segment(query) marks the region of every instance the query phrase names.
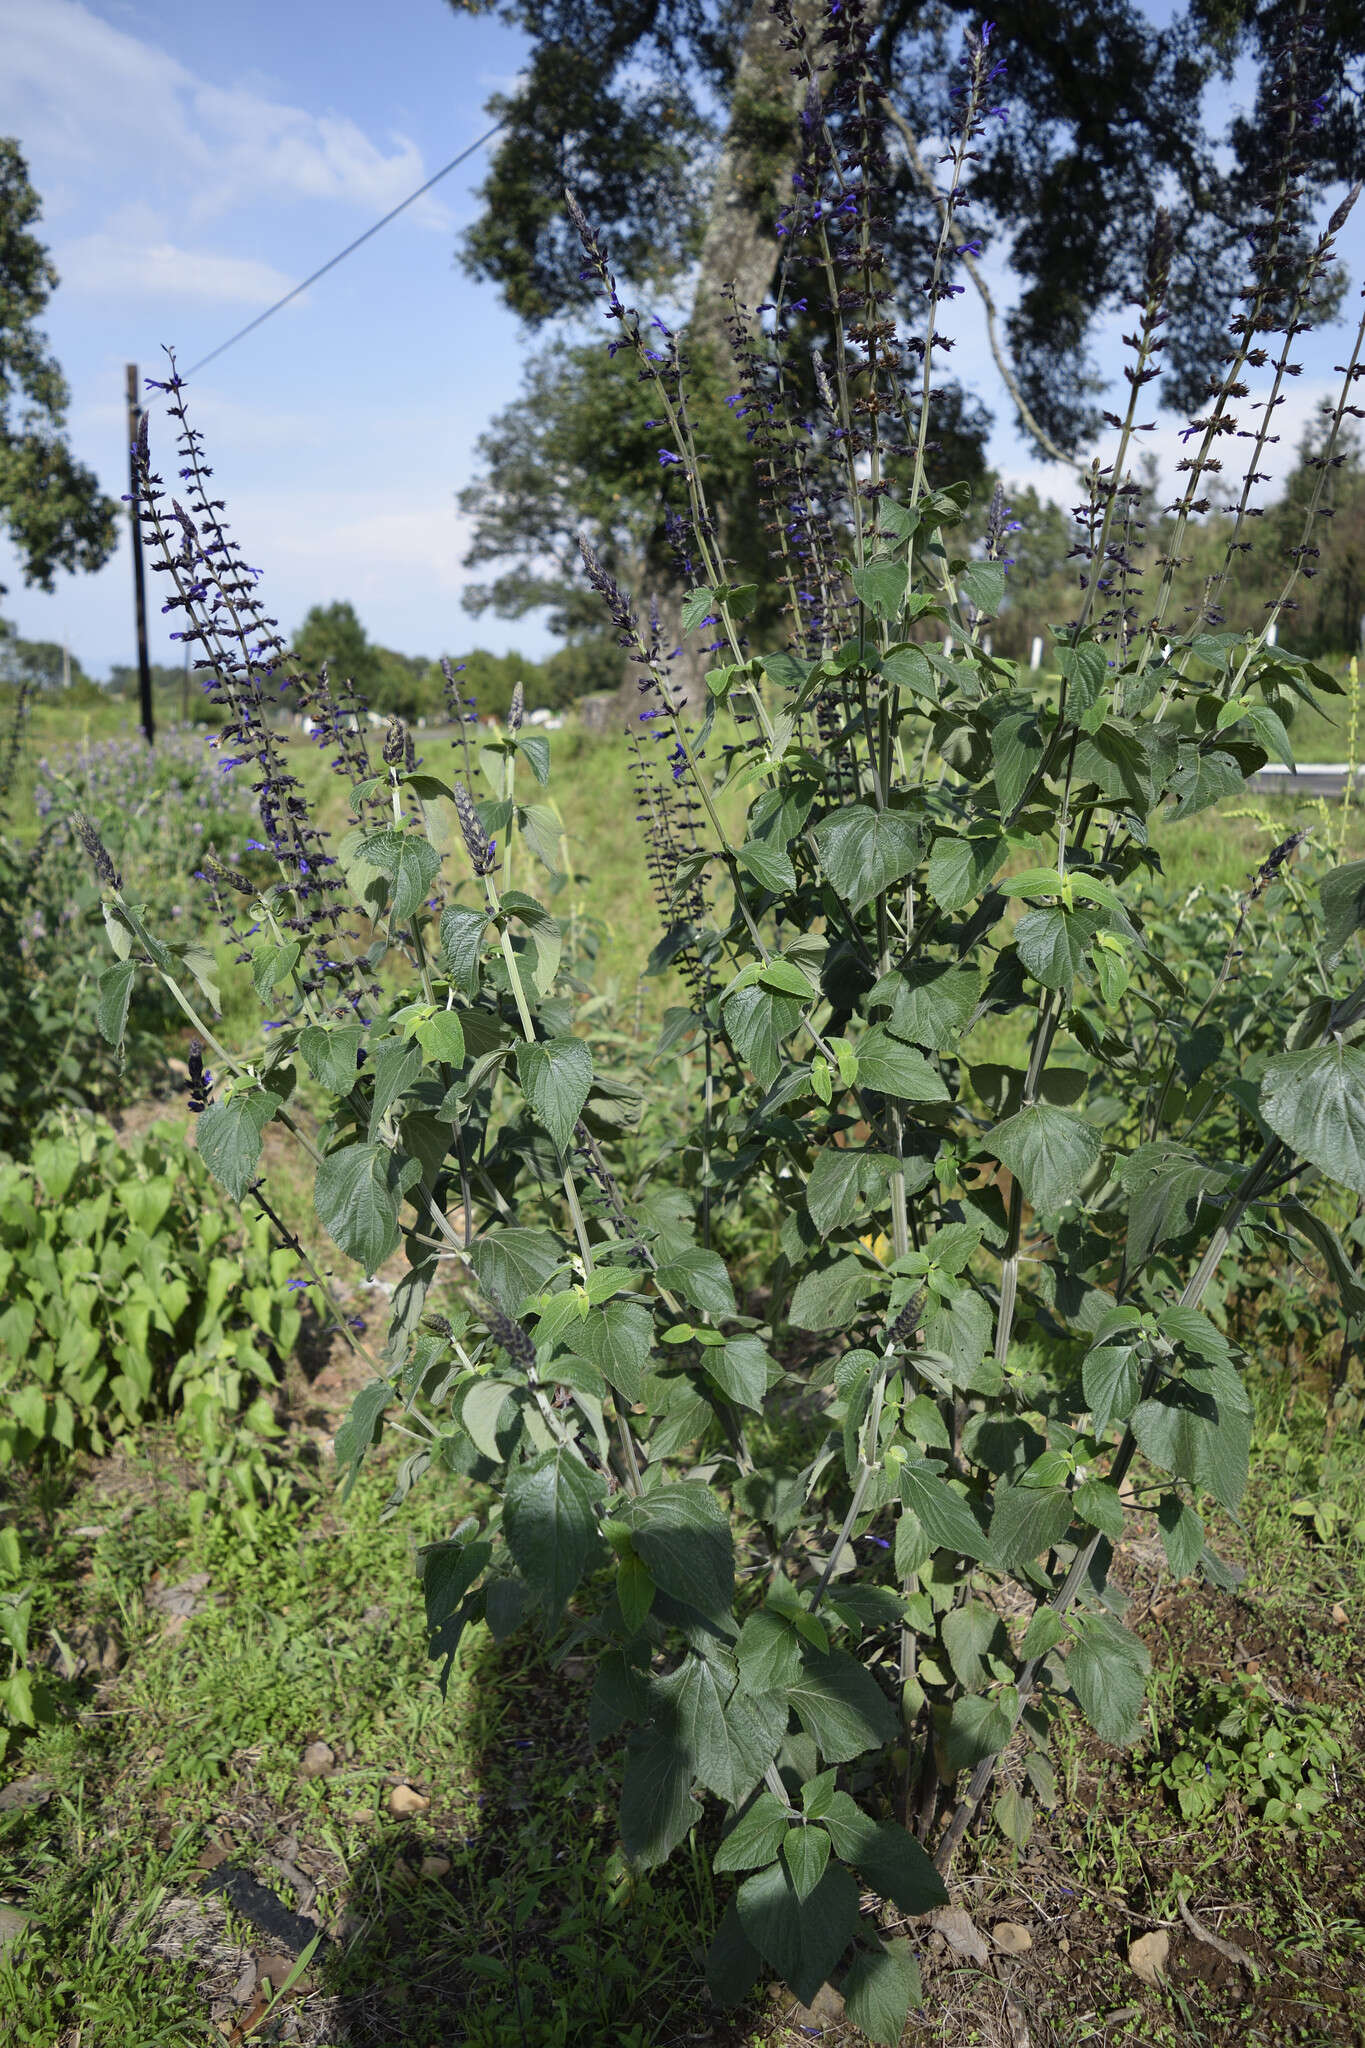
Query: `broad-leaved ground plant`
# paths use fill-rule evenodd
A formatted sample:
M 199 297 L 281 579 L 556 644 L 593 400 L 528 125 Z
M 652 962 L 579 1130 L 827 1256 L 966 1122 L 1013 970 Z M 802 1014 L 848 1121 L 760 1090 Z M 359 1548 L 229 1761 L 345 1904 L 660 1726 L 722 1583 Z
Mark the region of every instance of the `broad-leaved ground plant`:
M 838 1975 L 851 2017 L 874 2041 L 897 2041 L 919 1977 L 900 1924 L 942 1902 L 952 1854 L 994 1784 L 994 1818 L 1017 1841 L 1052 1790 L 1048 1724 L 1067 1698 L 1114 1744 L 1136 1732 L 1147 1661 L 1110 1570 L 1129 1507 L 1156 1524 L 1174 1572 L 1229 1580 L 1205 1536 L 1207 1503 L 1234 1513 L 1248 1471 L 1249 1405 L 1220 1279 L 1229 1261 L 1303 1242 L 1359 1297 L 1324 1198 L 1365 1193 L 1365 998 L 1356 933 L 1365 912 L 1365 864 L 1331 867 L 1303 897 L 1273 1023 L 1248 1054 L 1223 956 L 1256 942 L 1293 845 L 1270 855 L 1235 938 L 1174 966 L 1141 907 L 1160 822 L 1205 810 L 1290 746 L 1281 708 L 1338 686 L 1270 638 L 1315 563 L 1312 504 L 1261 630 L 1223 631 L 1222 590 L 1250 537 L 1274 414 L 1342 216 L 1314 238 L 1297 218 L 1298 43 L 1286 47 L 1279 158 L 1219 378 L 1188 432 L 1164 559 L 1148 559 L 1139 467 L 1177 252 L 1159 211 L 1131 313 L 1126 403 L 1077 513 L 1077 612 L 1053 632 L 1055 688 L 990 651 L 1008 585 L 1010 518 L 998 500 L 978 558 L 958 547 L 966 493 L 936 469 L 934 379 L 969 224 L 973 142 L 1005 91 L 989 28 L 969 40 L 916 326 L 887 302 L 877 245 L 882 112 L 852 5 L 810 37 L 777 0 L 808 89 L 778 304 L 734 313 L 738 389 L 765 495 L 784 645 L 749 643 L 759 593 L 726 575 L 726 507 L 710 500 L 678 338 L 624 303 L 592 227 L 568 201 L 626 373 L 649 380 L 687 602 L 683 622 L 713 653 L 704 717 L 675 703 L 669 645 L 587 550 L 585 562 L 639 683 L 639 811 L 667 929 L 654 964 L 682 976 L 659 1056 L 693 1096 L 652 1157 L 630 1136 L 641 1102 L 583 1023 L 586 988 L 551 903 L 561 835 L 543 796 L 550 748 L 513 706 L 502 733 L 419 764 L 396 723 L 376 764 L 328 683 L 293 664 L 228 533 L 174 369 L 164 391 L 180 432 L 174 493 L 152 472 L 143 423 L 141 516 L 202 677 L 226 710 L 225 757 L 252 781 L 275 871 L 263 884 L 205 865 L 270 1023 L 257 1055 L 220 1045 L 193 960 L 151 924 L 91 835 L 117 959 L 100 984 L 103 1028 L 116 1040 L 136 981 L 171 990 L 217 1073 L 200 1092 L 199 1152 L 234 1197 L 257 1198 L 265 1126 L 282 1123 L 311 1156 L 320 1224 L 368 1274 L 401 1254 L 386 1353 L 337 1440 L 349 1466 L 387 1429 L 411 1445 L 394 1494 L 455 1468 L 483 1480 L 478 1509 L 423 1559 L 431 1649 L 448 1667 L 467 1628 L 539 1626 L 596 1659 L 592 1738 L 625 1737 L 620 1833 L 639 1864 L 662 1862 L 715 1801 L 725 1820 L 713 1867 L 736 1887 L 706 1968 L 716 1997 L 740 1997 L 766 1968 L 804 1998 Z M 323 835 L 264 712 L 278 692 L 314 717 L 355 808 L 344 838 Z M 1237 501 L 1226 560 L 1190 617 L 1172 602 L 1173 576 L 1221 463 Z M 754 1216 L 779 1223 L 766 1271 L 726 1260 Z M 1362 376 L 1359 332 L 1342 363 L 1337 428 Z M 981 1051 L 1005 1023 L 1025 1050 L 1007 1065 Z M 427 1312 L 438 1275 L 463 1302 L 457 1313 Z M 320 1127 L 298 1110 L 304 1076 L 326 1104 Z

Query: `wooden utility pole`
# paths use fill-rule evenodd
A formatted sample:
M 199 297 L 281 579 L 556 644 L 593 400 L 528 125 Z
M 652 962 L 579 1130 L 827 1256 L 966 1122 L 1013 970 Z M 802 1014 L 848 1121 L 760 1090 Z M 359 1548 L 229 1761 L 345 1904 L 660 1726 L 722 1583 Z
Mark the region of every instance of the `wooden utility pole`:
M 130 496 L 130 525 L 134 572 L 134 585 L 138 654 L 139 690 L 142 729 L 149 745 L 154 744 L 155 736 L 151 677 L 148 650 L 145 576 L 139 508 L 135 450 L 141 418 L 137 365 L 130 362 L 126 367 L 126 388 L 128 415 Z

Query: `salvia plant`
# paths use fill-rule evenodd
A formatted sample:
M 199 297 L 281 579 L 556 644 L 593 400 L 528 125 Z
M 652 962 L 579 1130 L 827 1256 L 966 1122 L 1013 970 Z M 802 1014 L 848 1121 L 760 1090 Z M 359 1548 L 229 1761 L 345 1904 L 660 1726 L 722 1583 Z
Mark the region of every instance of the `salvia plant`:
M 682 622 L 713 654 L 702 708 L 683 704 L 657 622 L 583 549 L 639 689 L 634 744 L 645 866 L 665 919 L 654 966 L 680 976 L 657 1072 L 681 1077 L 651 1150 L 612 1045 L 576 1029 L 586 985 L 550 899 L 559 855 L 546 740 L 518 720 L 419 765 L 396 722 L 376 763 L 331 683 L 293 664 L 230 537 L 173 363 L 164 396 L 179 433 L 176 489 L 153 473 L 142 427 L 140 515 L 180 627 L 224 716 L 224 759 L 253 784 L 264 851 L 250 878 L 220 862 L 203 870 L 271 1025 L 258 1057 L 219 1044 L 192 958 L 152 926 L 96 848 L 115 960 L 100 987 L 103 1028 L 119 1037 L 136 981 L 159 980 L 197 1033 L 200 1154 L 235 1198 L 260 1204 L 263 1132 L 281 1124 L 310 1157 L 321 1226 L 369 1274 L 399 1253 L 386 1349 L 336 1444 L 352 1470 L 385 1428 L 406 1442 L 394 1503 L 424 1471 L 473 1474 L 479 1507 L 422 1560 L 430 1644 L 446 1675 L 465 1629 L 537 1626 L 595 1660 L 591 1736 L 624 1739 L 620 1835 L 639 1866 L 661 1864 L 716 1803 L 714 1870 L 734 1889 L 706 1963 L 714 1996 L 741 1998 L 767 1968 L 807 2000 L 831 1976 L 870 2038 L 895 2042 L 919 1984 L 905 1920 L 940 1905 L 954 1852 L 985 1803 L 1015 1842 L 1054 1793 L 1048 1728 L 1068 1697 L 1109 1743 L 1135 1733 L 1148 1665 L 1112 1573 L 1127 1514 L 1155 1523 L 1174 1573 L 1231 1581 L 1205 1537 L 1208 1503 L 1234 1515 L 1248 1470 L 1250 1404 L 1219 1278 L 1234 1258 L 1311 1256 L 1359 1310 L 1362 1293 L 1330 1219 L 1343 1190 L 1365 1195 L 1364 863 L 1332 864 L 1284 910 L 1297 844 L 1277 846 L 1207 959 L 1167 961 L 1140 909 L 1160 820 L 1192 817 L 1290 749 L 1283 708 L 1338 687 L 1270 635 L 1315 567 L 1313 505 L 1259 631 L 1223 630 L 1224 586 L 1252 541 L 1275 414 L 1346 209 L 1317 237 L 1300 220 L 1297 167 L 1313 115 L 1296 93 L 1306 18 L 1283 53 L 1279 176 L 1250 232 L 1248 280 L 1159 532 L 1138 459 L 1159 376 L 1173 238 L 1158 211 L 1126 338 L 1127 401 L 1076 512 L 1076 616 L 1056 626 L 1051 680 L 991 655 L 990 627 L 1006 596 L 1012 519 L 997 498 L 976 554 L 960 545 L 969 492 L 936 473 L 934 382 L 970 225 L 972 159 L 1005 90 L 990 28 L 968 39 L 919 308 L 889 304 L 878 249 L 882 118 L 853 4 L 811 34 L 777 1 L 808 94 L 775 305 L 733 312 L 738 394 L 770 517 L 773 591 L 732 583 L 677 336 L 624 303 L 593 227 L 567 199 L 624 373 L 650 380 L 677 552 L 692 580 Z M 344 837 L 324 833 L 267 715 L 281 699 L 310 712 L 353 806 Z M 1235 508 L 1226 560 L 1190 614 L 1171 595 L 1186 545 L 1223 464 Z M 1249 1032 L 1235 962 L 1276 921 L 1301 931 L 1270 1031 Z M 1357 332 L 1320 457 L 1325 478 L 1363 368 Z M 783 609 L 779 646 L 750 644 L 760 596 Z

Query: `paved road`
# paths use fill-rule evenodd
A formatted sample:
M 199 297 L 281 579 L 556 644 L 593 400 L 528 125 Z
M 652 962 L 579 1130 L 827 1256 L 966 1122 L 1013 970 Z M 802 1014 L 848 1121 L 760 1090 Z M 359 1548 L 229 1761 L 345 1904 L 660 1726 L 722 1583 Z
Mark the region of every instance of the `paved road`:
M 1347 763 L 1301 764 L 1295 774 L 1279 764 L 1269 764 L 1250 778 L 1248 786 L 1253 791 L 1293 797 L 1339 797 L 1344 794 L 1351 771 Z M 1357 791 L 1361 789 L 1365 768 L 1357 767 L 1355 771 Z

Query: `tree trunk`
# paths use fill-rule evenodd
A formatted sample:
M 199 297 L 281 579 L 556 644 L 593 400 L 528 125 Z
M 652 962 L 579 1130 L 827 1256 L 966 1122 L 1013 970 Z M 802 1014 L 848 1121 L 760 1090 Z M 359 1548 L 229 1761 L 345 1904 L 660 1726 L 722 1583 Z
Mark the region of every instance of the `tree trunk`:
M 722 376 L 730 360 L 725 287 L 734 284 L 739 301 L 750 313 L 768 298 L 776 274 L 779 251 L 774 228 L 799 156 L 798 119 L 806 90 L 804 81 L 792 75 L 793 55 L 782 47 L 782 31 L 765 0 L 752 0 L 731 97 L 729 120 L 717 167 L 684 342 L 688 360 L 699 375 Z M 642 612 L 657 607 L 667 651 L 681 643 L 682 588 L 655 577 L 652 588 L 638 591 Z M 687 648 L 673 665 L 674 686 L 693 710 L 703 701 L 706 658 Z M 812 32 L 822 13 L 822 0 L 797 0 L 795 15 Z M 722 522 L 720 541 L 724 547 L 723 507 L 715 512 Z M 633 701 L 634 684 L 625 685 Z

